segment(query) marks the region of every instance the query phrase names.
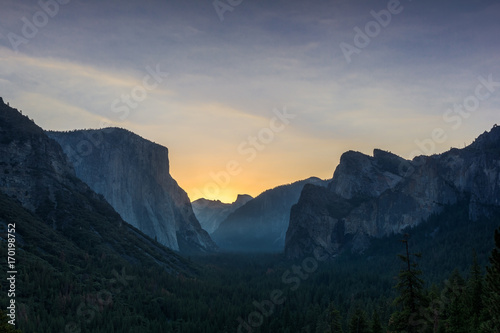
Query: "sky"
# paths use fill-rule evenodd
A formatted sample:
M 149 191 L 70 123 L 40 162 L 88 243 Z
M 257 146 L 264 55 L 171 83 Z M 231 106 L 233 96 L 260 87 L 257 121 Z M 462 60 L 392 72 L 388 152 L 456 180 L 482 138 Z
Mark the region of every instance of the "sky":
M 324 179 L 331 178 L 343 152 L 353 149 L 371 155 L 375 147 L 386 150 L 407 158 L 444 152 L 453 147 L 462 148 L 500 121 L 500 2 L 483 0 L 458 1 L 396 0 L 385 1 L 337 0 L 215 0 L 142 0 L 86 0 L 1 0 L 0 23 L 0 96 L 13 107 L 21 110 L 45 130 L 65 130 L 114 126 L 128 129 L 169 149 L 170 173 L 193 200 L 203 197 L 230 203 L 243 193 L 255 196 L 270 188 L 314 176 Z

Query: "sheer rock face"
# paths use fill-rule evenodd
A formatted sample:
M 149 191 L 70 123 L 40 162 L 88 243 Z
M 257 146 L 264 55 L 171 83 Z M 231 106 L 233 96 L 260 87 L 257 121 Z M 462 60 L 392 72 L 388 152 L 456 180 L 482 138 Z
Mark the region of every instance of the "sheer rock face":
M 362 251 L 366 246 L 368 237 L 379 237 L 400 232 L 407 227 L 415 226 L 425 220 L 432 214 L 441 212 L 443 206 L 465 200 L 469 202 L 469 215 L 473 220 L 482 215 L 488 215 L 492 206 L 500 206 L 500 127 L 495 126 L 490 132 L 486 132 L 476 139 L 474 143 L 463 149 L 453 149 L 442 154 L 429 156 L 418 156 L 411 161 L 405 160 L 393 154 L 375 149 L 373 157 L 350 151 L 343 154 L 332 180 L 327 189 L 311 186 L 305 187 L 298 202 L 292 209 L 289 228 L 287 232 L 285 251 L 288 257 L 295 258 L 302 256 L 312 249 L 327 250 L 333 257 L 348 241 L 354 250 Z
M 28 234 L 19 235 L 21 245 L 27 244 L 36 249 L 32 254 L 42 253 L 52 255 L 57 259 L 65 250 L 67 255 L 74 255 L 73 259 L 81 263 L 84 257 L 88 260 L 99 260 L 108 255 L 134 264 L 141 263 L 158 264 L 170 272 L 187 272 L 188 266 L 181 257 L 157 243 L 124 221 L 105 199 L 77 177 L 73 166 L 59 144 L 47 136 L 45 132 L 27 117 L 22 115 L 19 111 L 8 106 L 0 99 L 0 195 L 3 201 L 7 198 L 16 206 L 29 212 L 32 217 L 31 222 L 42 224 L 26 227 L 27 220 L 19 220 L 18 230 L 22 230 Z M 53 232 L 48 243 L 46 238 L 33 234 L 47 229 L 47 225 Z M 3 219 L 12 212 L 0 211 L 0 224 L 4 223 Z M 64 249 L 58 248 L 55 244 L 64 245 Z M 25 248 L 28 253 L 32 250 Z
M 318 178 L 312 177 L 291 184 L 279 186 L 273 189 L 268 190 L 251 200 L 228 216 L 220 225 L 218 229 L 212 234 L 214 240 L 223 250 L 246 252 L 282 252 L 284 248 L 286 232 L 290 218 L 290 209 L 298 200 L 303 187 L 307 184 L 315 184 L 319 186 L 325 186 L 327 182 Z
M 184 252 L 216 250 L 216 246 L 206 231 L 202 229 L 193 212 L 190 201 L 185 191 L 181 189 L 169 173 L 168 149 L 144 139 L 126 130 L 115 128 L 98 130 L 84 130 L 69 132 L 48 132 L 48 135 L 58 142 L 73 164 L 77 175 L 95 191 L 103 195 L 106 199 L 122 217 L 126 221 L 154 239 L 172 249 Z
M 202 198 L 194 201 L 192 203 L 193 210 L 203 229 L 207 231 L 210 235 L 219 227 L 220 223 L 228 217 L 234 211 L 253 199 L 253 197 L 249 195 L 240 195 L 237 196 L 236 202 L 230 203 L 224 203 L 219 200 L 210 200 Z

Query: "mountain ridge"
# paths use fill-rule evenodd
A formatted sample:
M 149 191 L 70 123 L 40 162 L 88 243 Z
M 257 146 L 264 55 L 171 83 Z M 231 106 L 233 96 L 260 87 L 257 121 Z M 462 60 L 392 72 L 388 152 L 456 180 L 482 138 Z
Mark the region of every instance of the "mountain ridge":
M 0 222 L 11 221 L 18 216 L 19 230 L 35 227 L 39 230 L 48 228 L 64 242 L 71 245 L 77 255 L 73 259 L 75 264 L 84 262 L 84 254 L 96 255 L 106 253 L 125 262 L 139 262 L 160 264 L 172 271 L 176 270 L 176 263 L 184 262 L 178 255 L 157 243 L 122 220 L 119 215 L 102 196 L 96 193 L 76 176 L 75 170 L 57 142 L 48 137 L 42 129 L 26 116 L 4 103 L 0 103 L 0 188 L 2 202 L 8 202 L 0 212 Z M 29 245 L 43 253 L 58 255 L 58 249 L 52 244 L 58 240 L 51 240 L 52 243 L 42 242 Z M 41 235 L 27 233 L 22 238 L 40 239 Z M 29 225 L 19 216 L 27 216 L 26 219 L 33 219 L 35 225 Z M 124 239 L 134 248 L 124 246 Z M 21 213 L 12 215 L 11 210 Z
M 298 202 L 292 209 L 286 243 L 285 252 L 290 259 L 303 256 L 305 246 L 317 246 L 327 251 L 333 255 L 341 251 L 348 238 L 358 245 L 359 251 L 367 247 L 368 237 L 382 237 L 419 224 L 433 214 L 439 213 L 443 207 L 467 199 L 470 204 L 469 215 L 474 218 L 489 214 L 489 206 L 497 208 L 500 202 L 500 127 L 494 126 L 491 131 L 483 133 L 470 145 L 462 149 L 455 148 L 443 153 L 430 156 L 418 156 L 410 161 L 377 149 L 372 156 L 350 151 L 343 154 L 327 190 L 309 187 L 304 189 Z

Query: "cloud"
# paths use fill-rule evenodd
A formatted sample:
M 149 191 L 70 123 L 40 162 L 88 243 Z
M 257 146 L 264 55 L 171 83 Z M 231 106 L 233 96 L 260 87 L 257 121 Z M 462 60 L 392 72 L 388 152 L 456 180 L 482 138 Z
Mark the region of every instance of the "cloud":
M 113 125 L 127 128 L 170 148 L 173 175 L 187 189 L 203 186 L 208 180 L 209 172 L 223 168 L 228 159 L 241 158 L 236 151 L 238 144 L 267 125 L 274 108 L 286 107 L 298 117 L 253 163 L 245 166 L 245 175 L 226 189 L 227 193 L 248 192 L 255 195 L 277 181 L 291 181 L 313 175 L 330 177 L 341 153 L 349 148 L 369 153 L 377 147 L 404 155 L 415 149 L 415 140 L 426 138 L 436 126 L 445 129 L 450 139 L 438 148 L 443 150 L 460 143 L 460 137 L 472 138 L 499 121 L 500 92 L 494 93 L 456 132 L 441 118 L 446 109 L 473 93 L 479 75 L 491 75 L 500 82 L 500 46 L 490 39 L 500 33 L 500 24 L 497 19 L 500 7 L 495 1 L 456 2 L 402 1 L 404 8 L 348 65 L 339 46 L 341 42 L 353 43 L 355 25 L 362 27 L 373 18 L 369 11 L 385 9 L 388 1 L 244 1 L 220 21 L 210 1 L 122 1 L 72 0 L 32 39 L 15 54 L 4 37 L 0 42 L 0 90 L 5 100 L 28 114 L 46 129 L 97 128 L 104 119 Z M 148 68 L 158 66 L 169 75 L 124 117 L 111 104 L 141 85 Z M 22 31 L 22 17 L 31 17 L 39 8 L 35 2 L 30 5 L 8 0 L 0 16 L 2 34 Z

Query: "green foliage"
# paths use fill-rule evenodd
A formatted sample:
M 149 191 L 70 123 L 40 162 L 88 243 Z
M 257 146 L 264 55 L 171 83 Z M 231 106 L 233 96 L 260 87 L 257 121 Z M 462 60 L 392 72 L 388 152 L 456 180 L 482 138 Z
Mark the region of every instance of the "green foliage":
M 349 322 L 349 327 L 348 332 L 351 333 L 370 333 L 368 323 L 366 317 L 366 315 L 364 311 L 358 308 L 355 312 L 353 316 L 351 318 Z
M 343 333 L 341 321 L 341 315 L 340 313 L 333 304 L 331 304 L 329 310 L 329 318 L 330 328 L 329 333 Z
M 371 333 L 383 333 L 383 329 L 380 320 L 380 318 L 377 311 L 375 311 L 372 317 L 371 326 Z
M 469 333 L 479 332 L 478 328 L 480 327 L 481 316 L 483 312 L 483 297 L 484 293 L 483 288 L 483 278 L 481 268 L 478 263 L 476 254 L 474 251 L 473 258 L 473 263 L 470 272 L 470 276 L 466 287 L 465 300 L 465 307 L 469 310 L 465 312 L 467 316 L 468 320 Z
M 350 331 L 354 322 L 361 329 L 377 333 L 402 311 L 392 304 L 397 295 L 393 285 L 399 269 L 408 263 L 397 258 L 400 235 L 372 241 L 373 247 L 364 255 L 346 253 L 331 262 L 320 262 L 315 270 L 302 279 L 296 290 L 290 290 L 294 283 L 283 283 L 283 274 L 301 262 L 288 262 L 280 255 L 241 255 L 223 254 L 200 256 L 187 260 L 160 247 L 137 230 L 113 224 L 115 213 L 97 199 L 73 193 L 74 199 L 58 198 L 61 219 L 70 222 L 53 227 L 40 217 L 54 216 L 53 206 L 48 202 L 35 214 L 24 209 L 14 201 L 0 194 L 0 224 L 16 222 L 20 241 L 16 257 L 22 272 L 18 276 L 19 293 L 16 300 L 18 306 L 18 327 L 24 332 L 70 332 L 79 329 L 83 332 L 235 332 L 238 328 L 238 318 L 248 322 L 249 315 L 258 310 L 254 303 L 269 300 L 273 291 L 283 290 L 284 303 L 275 305 L 271 314 L 263 316 L 262 325 L 252 328 L 252 332 L 311 332 L 326 333 Z M 477 299 L 472 291 L 480 290 L 471 278 L 482 270 L 471 267 L 467 282 L 461 276 L 472 263 L 469 246 L 462 250 L 465 236 L 479 249 L 489 243 L 484 238 L 465 232 L 468 219 L 456 220 L 452 227 L 435 232 L 437 226 L 447 228 L 446 215 L 442 215 L 441 220 L 422 225 L 412 230 L 412 248 L 425 253 L 418 265 L 426 268 L 419 278 L 437 285 L 428 292 L 423 285 L 422 295 L 430 302 L 419 309 L 427 329 L 442 333 L 457 332 L 469 321 L 469 303 Z M 483 309 L 479 325 L 487 318 L 492 326 L 491 314 L 485 315 L 491 307 L 484 297 L 489 284 L 486 279 L 483 283 Z M 489 230 L 491 222 L 480 220 L 474 227 Z M 98 234 L 113 234 L 105 243 Z M 0 260 L 6 258 L 5 247 L 0 247 Z M 478 251 L 478 264 L 481 268 L 483 253 Z M 375 314 L 369 324 L 364 313 Z M 5 294 L 0 292 L 0 304 L 3 308 Z M 442 285 L 442 276 L 449 277 L 449 283 Z M 443 261 L 442 252 L 447 258 L 446 265 L 436 265 Z M 449 266 L 459 268 L 450 276 Z M 452 237 L 453 242 L 443 241 L 444 236 Z M 430 246 L 435 255 L 425 250 Z M 132 234 L 142 237 L 140 242 Z M 3 290 L 6 282 L 0 280 Z
M 395 287 L 398 291 L 399 295 L 394 301 L 395 305 L 399 306 L 399 311 L 394 314 L 391 319 L 391 328 L 397 331 L 403 331 L 412 333 L 422 331 L 423 322 L 422 309 L 425 309 L 427 301 L 423 291 L 424 283 L 420 276 L 422 273 L 418 268 L 418 264 L 414 259 L 412 262 L 412 256 L 409 252 L 408 239 L 403 240 L 406 251 L 405 255 L 398 255 L 404 264 L 403 268 L 399 271 L 398 282 Z M 417 258 L 421 256 L 418 254 L 413 254 Z
M 495 231 L 495 241 L 496 247 L 492 252 L 490 258 L 490 265 L 487 269 L 486 279 L 486 295 L 484 299 L 488 319 L 484 321 L 481 327 L 483 332 L 500 333 L 500 229 Z
M 446 326 L 446 331 L 459 333 L 461 332 L 466 333 L 468 329 L 468 323 L 466 315 L 467 308 L 466 304 L 465 281 L 457 270 L 454 270 L 449 280 L 449 288 L 445 290 L 445 296 L 447 301 L 445 305 L 445 310 L 441 315 L 441 317 L 445 318 Z
M 500 242 L 499 232 L 497 230 L 495 237 L 497 249 L 493 250 L 491 257 L 491 266 L 487 268 L 486 278 L 483 277 L 481 267 L 478 263 L 475 251 L 473 255 L 473 259 L 467 281 L 464 280 L 458 270 L 454 270 L 441 291 L 434 285 L 431 290 L 426 292 L 426 296 L 429 300 L 428 306 L 420 308 L 416 323 L 421 324 L 414 332 L 465 333 L 498 333 L 500 328 L 498 320 L 499 316 L 499 302 L 500 280 L 499 275 L 500 258 L 499 254 Z M 392 316 L 390 324 L 391 332 L 412 332 L 412 326 L 405 327 L 408 313 L 403 311 L 396 311 Z M 409 295 L 406 299 L 410 299 Z

